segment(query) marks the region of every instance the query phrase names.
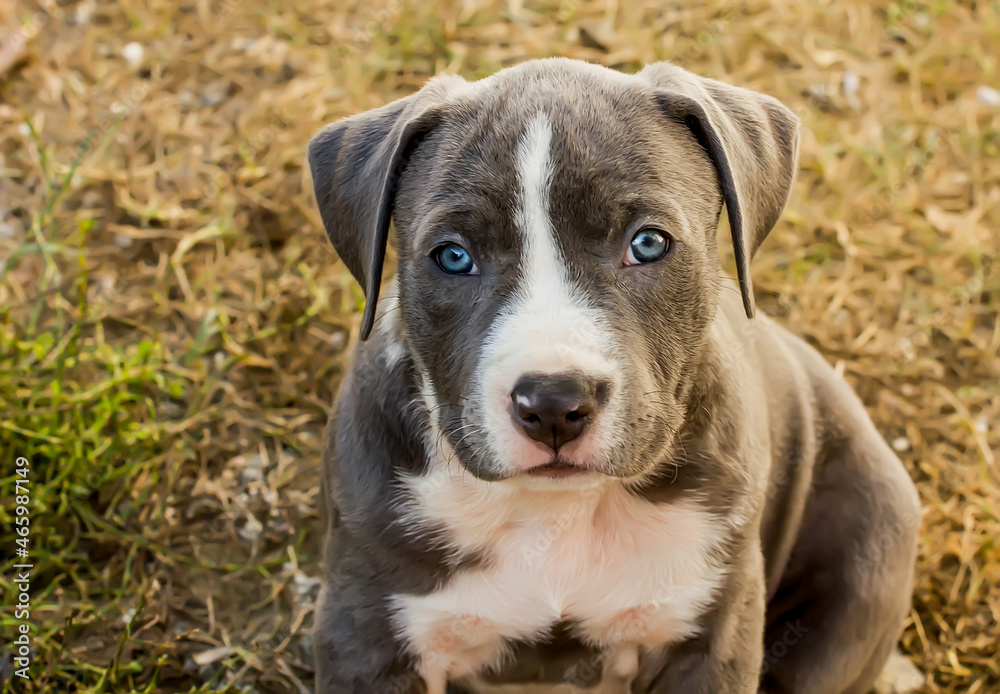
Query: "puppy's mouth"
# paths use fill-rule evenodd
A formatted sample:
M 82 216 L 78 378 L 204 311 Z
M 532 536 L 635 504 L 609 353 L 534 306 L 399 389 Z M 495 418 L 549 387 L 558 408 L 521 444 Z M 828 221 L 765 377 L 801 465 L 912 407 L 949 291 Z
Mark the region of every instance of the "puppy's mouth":
M 558 458 L 556 458 L 544 465 L 534 467 L 526 471 L 528 475 L 536 477 L 542 477 L 554 479 L 559 479 L 594 473 L 593 469 Z

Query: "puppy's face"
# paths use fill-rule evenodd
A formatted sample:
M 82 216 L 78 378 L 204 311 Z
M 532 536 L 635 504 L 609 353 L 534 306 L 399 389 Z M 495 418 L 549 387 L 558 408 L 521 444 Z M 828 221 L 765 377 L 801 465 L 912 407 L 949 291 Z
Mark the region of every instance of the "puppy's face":
M 400 319 L 424 378 L 425 391 L 441 431 L 464 466 L 477 476 L 492 479 L 524 473 L 553 476 L 588 470 L 615 476 L 633 476 L 657 461 L 684 420 L 684 394 L 714 309 L 719 272 L 713 243 L 722 201 L 711 162 L 686 127 L 664 120 L 655 103 L 627 85 L 554 83 L 535 77 L 504 80 L 456 110 L 421 142 L 402 176 L 395 210 L 399 243 Z
M 392 202 L 399 244 L 399 334 L 413 357 L 436 431 L 470 473 L 487 480 L 640 475 L 663 459 L 685 419 L 687 397 L 714 315 L 721 278 L 714 241 L 724 192 L 709 133 L 686 117 L 665 118 L 663 101 L 648 81 L 569 61 L 528 63 L 474 84 L 461 83 L 416 135 L 400 137 Z

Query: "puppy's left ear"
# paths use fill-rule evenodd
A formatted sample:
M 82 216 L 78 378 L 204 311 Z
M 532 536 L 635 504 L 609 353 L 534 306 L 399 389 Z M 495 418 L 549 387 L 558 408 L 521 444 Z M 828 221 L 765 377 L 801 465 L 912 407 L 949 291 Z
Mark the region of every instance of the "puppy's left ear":
M 308 158 L 316 199 L 327 234 L 341 259 L 365 291 L 366 302 L 360 329 L 361 340 L 367 339 L 374 323 L 385 255 L 399 178 L 409 158 L 423 137 L 443 120 L 448 93 L 465 81 L 456 76 L 442 76 L 432 80 L 419 92 L 376 109 L 343 119 L 326 127 L 313 138 L 308 147 Z
M 787 201 L 796 171 L 799 139 L 799 119 L 792 111 L 771 97 L 692 74 L 670 63 L 663 62 L 650 65 L 637 75 L 654 86 L 654 95 L 664 114 L 687 125 L 706 151 L 716 170 L 730 225 L 741 294 L 746 315 L 753 318 L 755 306 L 749 267 L 753 254 L 776 223 Z

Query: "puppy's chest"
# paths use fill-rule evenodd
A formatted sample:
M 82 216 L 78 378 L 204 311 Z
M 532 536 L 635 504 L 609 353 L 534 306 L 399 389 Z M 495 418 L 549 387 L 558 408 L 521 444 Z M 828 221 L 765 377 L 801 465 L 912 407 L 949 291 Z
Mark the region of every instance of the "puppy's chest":
M 615 658 L 640 646 L 651 648 L 694 635 L 699 617 L 710 603 L 722 573 L 713 551 L 722 538 L 719 521 L 690 501 L 660 506 L 635 498 L 619 486 L 556 494 L 519 491 L 493 493 L 470 481 L 471 489 L 449 489 L 451 482 L 418 500 L 414 520 L 443 526 L 456 552 L 480 552 L 486 559 L 474 568 L 460 570 L 436 591 L 423 596 L 395 596 L 397 626 L 412 651 L 424 662 L 451 678 L 473 674 L 501 662 L 513 642 L 542 640 L 558 622 L 571 624 L 575 637 Z

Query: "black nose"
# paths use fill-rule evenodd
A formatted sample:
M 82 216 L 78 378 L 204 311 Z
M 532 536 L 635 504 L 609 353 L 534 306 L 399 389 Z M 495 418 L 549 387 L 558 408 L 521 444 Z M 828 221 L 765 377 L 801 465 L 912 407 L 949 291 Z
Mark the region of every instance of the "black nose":
M 595 411 L 607 397 L 607 384 L 575 375 L 559 375 L 553 376 L 527 375 L 520 379 L 511 393 L 515 421 L 530 438 L 545 444 L 556 451 L 564 444 L 580 436 L 593 417 Z

